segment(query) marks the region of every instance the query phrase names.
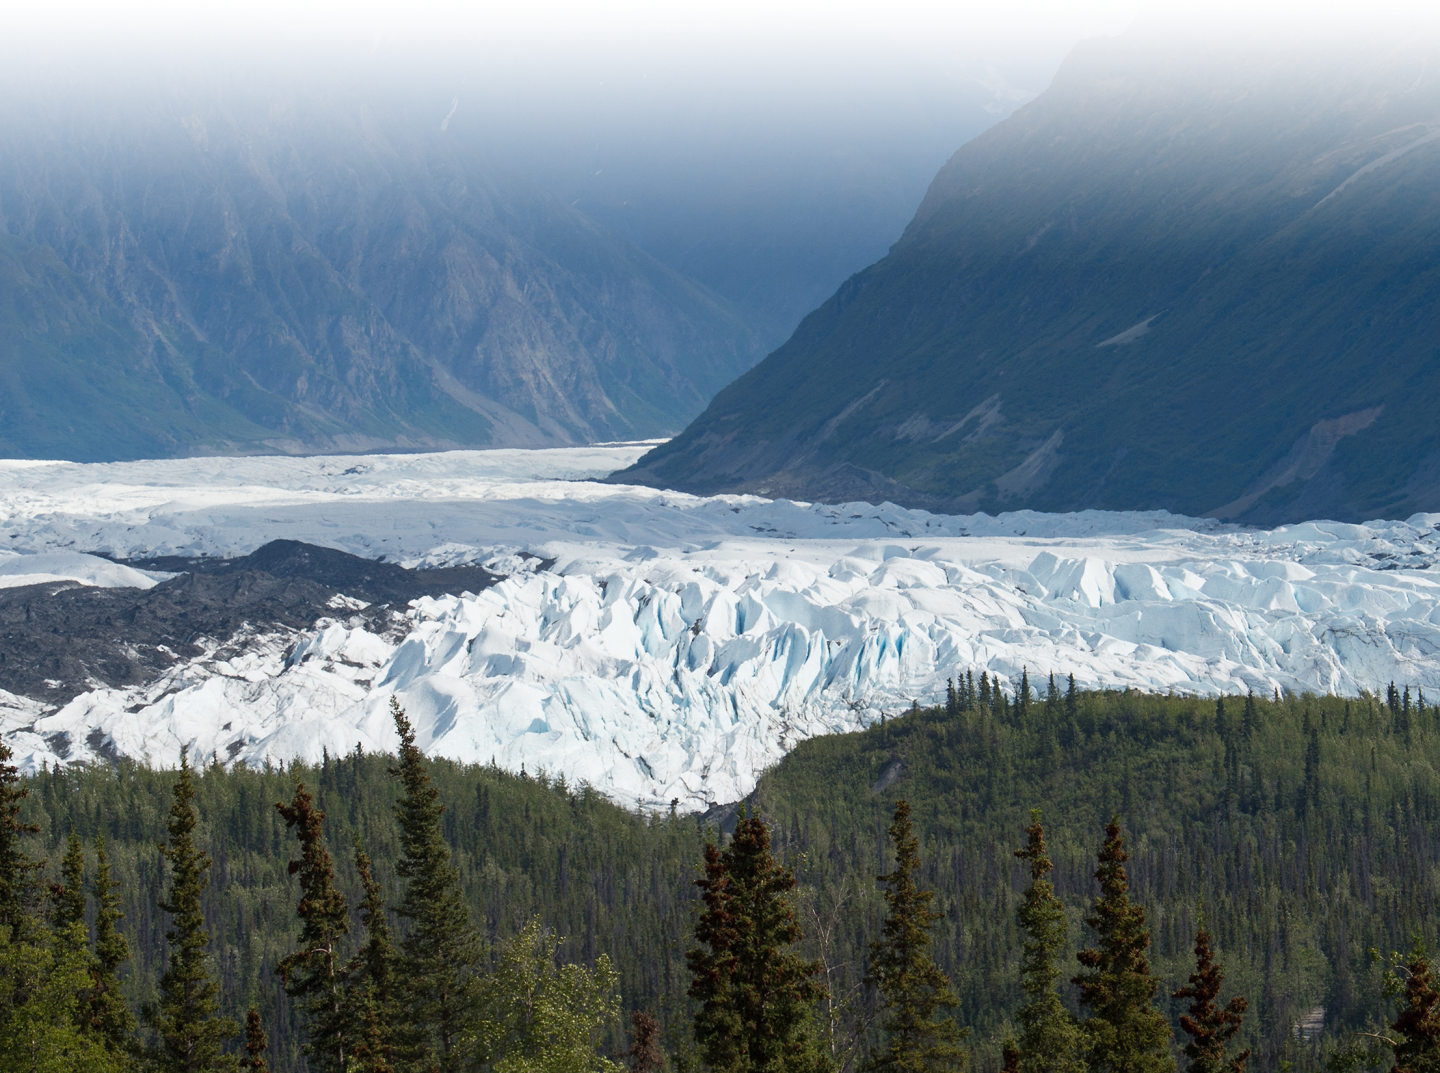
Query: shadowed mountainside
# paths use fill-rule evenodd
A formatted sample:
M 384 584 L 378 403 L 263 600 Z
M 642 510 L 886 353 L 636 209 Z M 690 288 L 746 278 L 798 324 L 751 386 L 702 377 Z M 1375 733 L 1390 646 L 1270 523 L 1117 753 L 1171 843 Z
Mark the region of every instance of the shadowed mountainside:
M 743 22 L 618 17 L 569 34 L 547 26 L 466 36 L 451 26 L 425 33 L 398 21 L 373 41 L 313 20 L 300 45 L 342 59 L 423 124 L 438 128 L 524 174 L 662 261 L 732 300 L 775 346 L 847 276 L 882 257 L 914 212 L 936 170 L 959 147 L 995 120 L 961 88 L 882 30 L 813 17 L 771 17 Z
M 523 179 L 497 170 L 476 145 L 447 135 L 438 124 L 357 91 L 274 86 L 221 93 L 184 85 L 51 97 L 40 87 L 8 93 L 0 124 L 0 455 L 96 460 L 213 452 L 348 450 L 465 445 L 526 446 L 648 437 L 682 428 L 717 390 L 761 356 L 755 334 L 726 302 Z
M 1078 46 L 1046 93 L 961 149 L 938 174 L 915 218 L 886 258 L 847 281 L 778 351 L 725 390 L 685 432 L 616 478 L 704 493 L 736 491 L 827 501 L 862 499 L 951 511 L 1161 509 L 1268 524 L 1317 515 L 1357 520 L 1440 508 L 1440 443 L 1431 414 L 1440 398 L 1440 84 L 1430 51 L 1419 41 L 1379 51 L 1311 39 L 1288 48 L 1199 47 L 1159 33 L 1136 31 Z

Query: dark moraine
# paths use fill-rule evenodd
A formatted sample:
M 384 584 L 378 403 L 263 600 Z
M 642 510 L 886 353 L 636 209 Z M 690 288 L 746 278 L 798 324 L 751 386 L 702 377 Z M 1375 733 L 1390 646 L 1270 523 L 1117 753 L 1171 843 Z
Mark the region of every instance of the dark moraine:
M 398 610 L 419 596 L 482 592 L 500 578 L 477 566 L 414 570 L 300 542 L 278 539 L 239 559 L 166 557 L 118 561 L 139 569 L 178 573 L 150 589 L 89 587 L 72 582 L 53 582 L 0 590 L 0 689 L 57 706 L 98 685 L 139 685 L 155 679 L 177 663 L 203 654 L 202 640 L 222 644 L 246 632 L 309 628 L 322 617 L 356 617 L 375 633 L 395 628 Z M 335 601 L 340 595 L 369 605 L 358 610 Z

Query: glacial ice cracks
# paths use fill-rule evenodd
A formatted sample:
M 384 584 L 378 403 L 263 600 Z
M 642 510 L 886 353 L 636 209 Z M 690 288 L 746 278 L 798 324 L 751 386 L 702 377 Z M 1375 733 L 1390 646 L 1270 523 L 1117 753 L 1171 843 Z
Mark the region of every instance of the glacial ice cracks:
M 416 600 L 382 637 L 340 605 L 311 631 L 250 631 L 140 689 L 96 688 L 54 711 L 26 698 L 0 693 L 0 729 L 26 768 L 118 753 L 159 765 L 176 764 L 182 745 L 194 755 L 252 763 L 394 747 L 389 698 L 405 705 L 427 753 L 582 780 L 629 806 L 698 809 L 748 794 L 760 773 L 803 738 L 865 727 L 884 714 L 939 699 L 953 674 L 987 671 L 1013 690 L 1025 668 L 1033 686 L 1074 673 L 1077 684 L 1199 693 L 1288 690 L 1354 693 L 1396 681 L 1440 692 L 1440 515 L 1358 525 L 1318 522 L 1259 532 L 1156 512 L 946 517 L 884 505 L 812 505 L 733 496 L 703 498 L 589 480 L 633 462 L 646 444 L 571 449 L 330 458 L 195 459 L 111 464 L 0 463 L 0 586 L 65 577 L 96 585 L 151 585 L 154 579 L 92 555 L 243 554 L 276 537 L 303 540 L 416 566 L 481 561 L 508 576 L 486 592 Z

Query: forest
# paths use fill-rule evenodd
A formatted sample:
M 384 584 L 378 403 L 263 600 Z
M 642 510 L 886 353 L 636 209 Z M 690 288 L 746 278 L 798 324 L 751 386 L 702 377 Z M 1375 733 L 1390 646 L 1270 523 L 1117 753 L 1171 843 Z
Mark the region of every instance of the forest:
M 1071 1016 L 1083 1013 L 1077 952 L 1094 944 L 1097 859 L 1113 816 L 1128 852 L 1128 897 L 1144 910 L 1148 961 L 1172 1059 L 1184 1064 L 1182 1020 L 1198 930 L 1207 929 L 1224 972 L 1223 997 L 1249 1001 L 1233 1040 L 1258 1070 L 1387 1068 L 1412 951 L 1434 941 L 1440 811 L 1440 710 L 1407 689 L 1349 698 L 1286 695 L 1207 698 L 1077 689 L 1053 679 L 1010 695 L 963 674 L 944 705 L 889 718 L 863 732 L 806 740 L 764 776 L 748 801 L 697 815 L 625 812 L 591 788 L 555 777 L 411 756 L 350 755 L 254 768 L 198 758 L 190 771 L 192 866 L 209 857 L 194 896 L 193 932 L 206 940 L 191 964 L 213 978 L 215 1016 L 230 1023 L 216 1053 L 245 1058 L 246 1020 L 272 1071 L 324 1069 L 302 1049 L 318 1030 L 312 990 L 315 914 L 298 915 L 317 849 L 334 865 L 327 955 L 334 964 L 362 961 L 378 932 L 415 952 L 426 922 L 415 892 L 429 881 L 477 968 L 477 1003 L 496 1002 L 525 981 L 564 997 L 596 1062 L 634 1062 L 636 1011 L 653 1027 L 654 1060 L 676 1073 L 717 1067 L 699 1039 L 692 983 L 708 844 L 733 849 L 736 826 L 762 819 L 778 869 L 794 871 L 795 952 L 815 965 L 812 1020 L 831 1069 L 862 1069 L 886 1043 L 874 955 L 883 935 L 897 801 L 906 801 L 916 840 L 915 884 L 933 895 L 933 962 L 954 989 L 953 1021 L 968 1032 L 959 1048 L 976 1073 L 1008 1067 L 1006 1043 L 1024 1035 L 1026 932 L 1020 917 L 1035 884 L 1023 851 L 1038 808 L 1060 910 L 1059 1000 Z M 0 910 L 47 922 L 45 941 L 13 936 L 5 951 L 10 1018 L 28 984 L 16 955 L 28 941 L 59 978 L 101 958 L 102 938 L 122 937 L 128 956 L 114 966 L 117 1018 L 132 1018 L 135 1044 L 113 1068 L 166 1068 L 159 1028 L 176 964 L 177 898 L 177 774 L 122 761 L 112 766 L 58 768 L 5 783 L 16 834 L 0 841 L 0 872 L 28 876 L 26 892 L 0 890 Z M 494 1070 L 531 1067 L 492 1048 L 474 1061 Z M 108 893 L 96 890 L 98 838 L 103 839 Z

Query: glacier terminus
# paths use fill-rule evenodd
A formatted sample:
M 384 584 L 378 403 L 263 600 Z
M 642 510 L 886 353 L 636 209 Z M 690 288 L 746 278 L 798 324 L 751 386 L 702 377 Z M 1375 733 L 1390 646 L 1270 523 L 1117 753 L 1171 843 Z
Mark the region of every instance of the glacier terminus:
M 744 496 L 699 497 L 595 480 L 636 461 L 648 443 L 575 448 L 365 456 L 214 458 L 100 464 L 0 461 L 0 588 L 65 578 L 93 586 L 147 587 L 165 576 L 123 564 L 146 556 L 240 556 L 275 538 L 294 539 L 413 567 L 482 564 L 504 579 L 481 592 L 415 599 L 379 631 L 354 599 L 337 599 L 313 628 L 246 630 L 140 687 L 95 686 L 56 708 L 28 696 L 0 692 L 0 729 L 26 769 L 118 755 L 173 766 L 181 754 L 255 764 L 394 747 L 390 697 L 408 710 L 427 753 L 583 781 L 630 807 L 698 809 L 747 795 L 759 774 L 803 738 L 859 729 L 912 705 L 937 701 L 954 674 L 986 671 L 1013 691 L 1025 671 L 1033 687 L 1073 674 L 1078 685 L 1207 694 L 1284 690 L 1356 694 L 1395 682 L 1440 691 L 1440 514 L 1359 525 L 1317 521 L 1264 531 L 1156 512 L 945 516 L 881 504 L 817 505 Z

